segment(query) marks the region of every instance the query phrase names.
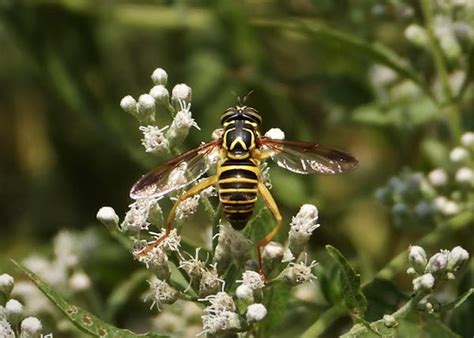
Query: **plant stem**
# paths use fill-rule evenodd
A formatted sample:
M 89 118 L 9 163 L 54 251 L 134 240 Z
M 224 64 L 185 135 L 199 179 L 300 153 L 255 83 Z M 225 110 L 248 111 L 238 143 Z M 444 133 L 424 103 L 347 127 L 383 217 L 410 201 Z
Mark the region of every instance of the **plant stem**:
M 421 292 L 417 292 L 407 303 L 395 312 L 391 314 L 394 319 L 398 321 L 406 317 L 411 311 L 415 309 L 419 303 L 424 297 L 429 294 L 425 291 Z M 343 335 L 342 337 L 358 337 L 367 332 L 368 328 L 361 324 L 353 326 L 351 330 Z M 370 324 L 370 326 L 374 329 L 383 324 L 384 324 L 384 319 L 380 319 Z
M 425 20 L 425 27 L 430 41 L 434 64 L 443 89 L 444 97 L 439 100 L 441 106 L 440 107 L 443 112 L 447 117 L 449 121 L 452 136 L 453 140 L 458 140 L 461 134 L 461 126 L 458 106 L 457 108 L 454 94 L 449 82 L 448 72 L 444 54 L 439 43 L 439 41 L 434 33 L 433 12 L 431 0 L 420 0 L 420 7 Z
M 462 229 L 469 225 L 474 219 L 474 215 L 470 209 L 450 219 L 446 223 L 441 225 L 423 237 L 418 241 L 418 245 L 425 246 L 433 246 L 445 240 L 447 235 Z M 403 251 L 394 258 L 381 270 L 376 274 L 376 278 L 390 279 L 407 264 L 407 255 L 405 251 Z
M 301 336 L 303 338 L 307 338 L 318 337 L 324 333 L 334 322 L 344 315 L 347 314 L 347 310 L 344 306 L 340 305 L 334 305 L 321 314 L 316 322 L 307 329 Z
M 465 72 L 465 76 L 463 82 L 459 91 L 456 97 L 457 102 L 461 101 L 467 89 L 472 83 L 472 79 L 474 75 L 474 46 L 471 46 L 469 53 L 467 57 L 467 68 Z

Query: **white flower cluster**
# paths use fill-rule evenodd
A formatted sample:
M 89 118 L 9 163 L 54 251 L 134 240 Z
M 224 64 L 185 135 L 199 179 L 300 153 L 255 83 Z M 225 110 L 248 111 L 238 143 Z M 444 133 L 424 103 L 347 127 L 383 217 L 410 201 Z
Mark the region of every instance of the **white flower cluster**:
M 148 230 L 150 223 L 148 220 L 149 212 L 151 206 L 154 201 L 150 199 L 139 199 L 129 205 L 129 210 L 126 214 L 124 219 L 121 225 L 121 231 L 129 235 L 138 235 L 141 230 Z
M 319 215 L 316 206 L 309 204 L 304 204 L 300 209 L 296 216 L 293 217 L 290 225 L 289 238 L 289 248 L 291 252 L 294 257 L 298 257 L 300 255 L 309 239 L 314 231 L 316 229 L 321 225 L 317 223 Z
M 421 173 L 412 173 L 406 172 L 397 177 L 391 178 L 386 186 L 378 189 L 376 195 L 379 200 L 392 207 L 395 225 L 402 227 L 413 227 L 422 224 L 435 222 L 437 214 L 443 217 L 452 217 L 469 208 L 469 192 L 474 186 L 474 132 L 467 132 L 462 135 L 460 145 L 453 148 L 449 154 L 450 161 L 445 167 L 432 169 L 426 176 Z
M 185 84 L 177 84 L 172 90 L 171 102 L 168 89 L 166 87 L 168 76 L 165 70 L 161 68 L 156 68 L 151 77 L 155 85 L 150 90 L 148 94 L 143 94 L 139 96 L 138 101 L 130 95 L 126 96 L 121 100 L 120 105 L 123 110 L 131 114 L 137 118 L 141 125 L 139 128 L 143 135 L 142 144 L 147 152 L 156 153 L 154 154 L 166 153 L 170 151 L 170 147 L 179 146 L 187 136 L 191 127 L 199 128 L 193 118 L 190 110 L 192 93 L 191 88 Z M 167 109 L 174 118 L 170 126 L 166 126 L 161 128 L 155 123 L 157 109 L 161 107 Z
M 57 288 L 64 289 L 73 290 L 77 292 L 87 289 L 92 285 L 89 277 L 80 267 L 80 257 L 98 243 L 90 239 L 87 234 L 83 234 L 62 230 L 55 236 L 53 245 L 54 255 L 52 261 L 38 255 L 34 255 L 26 258 L 23 262 L 25 266 L 43 278 L 49 284 Z M 27 302 L 32 298 L 26 293 L 24 297 Z
M 181 259 L 179 267 L 186 271 L 189 276 L 191 280 L 190 286 L 192 285 L 198 290 L 199 296 L 204 297 L 209 295 L 216 294 L 221 288 L 224 282 L 218 275 L 215 264 L 207 268 L 206 262 L 199 260 L 199 249 L 197 247 L 195 257 L 192 257 L 188 260 Z
M 291 262 L 287 268 L 283 272 L 283 280 L 287 285 L 291 286 L 295 286 L 311 281 L 317 277 L 312 274 L 312 269 L 319 264 L 315 261 L 311 261 L 308 265 L 306 255 L 304 260 L 297 263 Z
M 23 304 L 14 298 L 10 298 L 14 285 L 14 278 L 7 274 L 2 274 L 0 277 L 0 293 L 5 301 L 4 306 L 0 305 L 0 337 L 9 338 L 21 337 L 30 338 L 40 337 L 43 330 L 42 323 L 38 318 L 30 316 L 25 318 L 24 315 L 24 309 Z
M 455 273 L 469 258 L 469 253 L 459 245 L 451 250 L 442 250 L 428 259 L 425 250 L 419 246 L 410 246 L 408 256 L 410 267 L 406 272 L 418 276 L 413 281 L 413 288 L 415 292 L 421 291 L 428 293 L 432 291 L 437 281 L 443 279 L 455 279 Z
M 198 248 L 194 256 L 181 252 L 180 238 L 174 228 L 169 234 L 163 227 L 163 214 L 156 198 L 142 198 L 132 203 L 122 222 L 111 207 L 102 207 L 97 214 L 97 219 L 111 230 L 118 230 L 134 240 L 133 255 L 154 274 L 146 300 L 152 300 L 151 307 L 155 307 L 160 311 L 164 304 L 169 304 L 198 296 L 200 301 L 208 303 L 202 316 L 203 329 L 201 333 L 209 335 L 232 333 L 243 331 L 265 318 L 267 311 L 264 301 L 264 292 L 267 281 L 266 276 L 274 275 L 270 282 L 285 283 L 290 286 L 295 286 L 314 279 L 312 272 L 315 262 L 297 261 L 299 257 L 315 229 L 319 227 L 318 221 L 318 210 L 314 205 L 304 204 L 297 215 L 292 219 L 288 243 L 291 259 L 284 261 L 285 250 L 279 242 L 269 242 L 259 253 L 263 259 L 263 267 L 258 267 L 250 253 L 255 244 L 240 232 L 233 229 L 228 222 L 222 222 L 218 225 L 217 244 L 212 255 L 212 260 L 208 264 L 209 254 L 204 260 Z M 199 129 L 190 112 L 192 93 L 191 88 L 185 84 L 178 84 L 169 92 L 166 87 L 168 76 L 164 69 L 158 68 L 152 73 L 152 80 L 155 84 L 148 94 L 140 95 L 137 100 L 131 96 L 124 97 L 121 102 L 121 107 L 138 119 L 143 136 L 142 143 L 146 152 L 157 153 L 169 152 L 184 141 L 191 127 Z M 216 195 L 216 188 L 210 187 L 201 193 L 180 202 L 176 209 L 176 220 L 183 221 L 196 212 L 201 199 Z M 188 163 L 183 163 L 173 170 L 160 188 L 173 191 L 186 185 L 189 180 L 187 168 Z M 236 287 L 232 286 L 224 292 L 224 278 L 229 276 L 225 274 L 236 269 L 244 270 L 240 284 Z M 157 118 L 157 111 L 162 108 L 167 109 L 174 118 L 168 126 L 158 126 L 155 122 Z M 185 272 L 181 275 L 189 281 L 187 287 L 183 288 L 170 277 L 175 266 Z M 268 131 L 265 136 L 280 140 L 285 137 L 282 130 L 274 128 Z M 269 170 L 264 163 L 261 169 L 263 183 L 271 189 Z M 216 163 L 220 155 L 217 150 L 205 158 L 210 166 Z M 150 242 L 141 238 L 141 230 L 146 230 L 154 239 Z M 246 309 L 245 313 L 238 311 L 233 296 Z M 222 129 L 218 129 L 213 134 L 214 139 L 222 136 Z M 149 230 L 151 225 L 156 226 L 160 231 L 156 233 Z M 150 191 L 155 192 L 157 187 L 149 186 Z M 170 199 L 176 201 L 176 195 L 172 194 Z M 263 268 L 262 271 L 256 272 L 257 268 Z M 288 260 L 296 261 L 288 264 Z
M 469 14 L 472 10 L 472 2 L 466 1 L 436 1 L 434 6 L 435 12 L 433 23 L 434 33 L 444 54 L 451 60 L 458 58 L 462 53 L 462 43 L 465 41 L 474 41 L 474 29 L 472 26 L 472 18 Z M 428 32 L 425 27 L 415 24 L 410 24 L 405 30 L 405 36 L 408 41 L 422 48 L 430 48 L 430 40 Z M 461 14 L 454 19 L 450 13 L 455 10 Z
M 200 301 L 211 303 L 204 310 L 204 314 L 201 318 L 203 323 L 203 330 L 200 334 L 211 334 L 222 333 L 227 331 L 238 330 L 241 328 L 241 324 L 239 316 L 236 312 L 236 306 L 231 296 L 224 292 L 218 292 L 217 294 L 208 296 Z
M 254 244 L 240 232 L 233 229 L 228 222 L 224 221 L 219 224 L 218 243 L 215 249 L 214 256 L 214 260 L 217 264 L 217 269 L 219 273 L 223 273 L 227 268 L 233 258 L 240 266 L 244 266 L 249 258 L 250 250 L 253 245 Z
M 23 260 L 23 265 L 37 274 L 46 282 L 57 290 L 75 294 L 80 294 L 88 291 L 91 287 L 92 282 L 89 276 L 81 267 L 80 261 L 86 252 L 93 250 L 98 244 L 93 234 L 89 232 L 79 233 L 63 230 L 61 230 L 54 239 L 53 247 L 54 255 L 51 259 L 38 255 L 32 255 Z M 24 307 L 28 309 L 28 313 L 43 314 L 47 314 L 54 317 L 56 316 L 55 308 L 35 285 L 28 281 L 20 281 L 15 283 L 15 287 L 12 293 L 14 297 L 22 301 Z M 26 321 L 26 328 L 30 327 Z M 33 319 L 29 324 L 34 324 Z
M 254 271 L 245 271 L 242 276 L 241 283 L 237 288 L 235 292 L 237 298 L 243 300 L 248 303 L 254 303 L 256 299 L 261 300 L 262 296 L 261 290 L 264 288 L 265 284 L 264 280 L 260 274 Z
M 150 289 L 148 293 L 145 298 L 145 302 L 149 299 L 153 300 L 150 309 L 152 309 L 155 305 L 158 310 L 161 310 L 161 306 L 164 304 L 171 304 L 175 302 L 178 298 L 178 291 L 174 288 L 169 285 L 166 281 L 161 280 L 157 278 L 155 278 L 147 282 L 150 284 Z

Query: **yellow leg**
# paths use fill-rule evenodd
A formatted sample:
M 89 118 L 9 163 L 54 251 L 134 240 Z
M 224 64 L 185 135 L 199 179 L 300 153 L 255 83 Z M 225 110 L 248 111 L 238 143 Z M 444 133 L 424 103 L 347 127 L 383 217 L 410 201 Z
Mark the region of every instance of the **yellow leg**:
M 269 243 L 276 234 L 281 226 L 282 222 L 282 217 L 278 208 L 270 192 L 266 186 L 262 182 L 258 182 L 258 190 L 266 205 L 273 215 L 275 219 L 276 224 L 272 231 L 259 241 L 256 247 L 257 254 L 260 273 L 264 276 L 263 271 L 262 259 L 261 254 L 261 247 L 262 247 Z
M 162 236 L 151 243 L 138 253 L 134 255 L 138 257 L 145 255 L 154 248 L 167 237 L 170 233 L 173 227 L 173 222 L 175 217 L 177 206 L 183 201 L 199 193 L 217 182 L 217 175 L 214 175 L 206 180 L 194 186 L 186 192 L 182 194 L 174 204 L 167 218 L 166 224 L 167 224 L 165 232 Z

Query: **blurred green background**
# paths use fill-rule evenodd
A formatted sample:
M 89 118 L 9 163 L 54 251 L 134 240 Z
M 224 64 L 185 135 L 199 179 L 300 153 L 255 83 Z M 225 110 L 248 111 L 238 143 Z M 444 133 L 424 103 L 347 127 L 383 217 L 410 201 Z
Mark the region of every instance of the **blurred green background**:
M 184 82 L 193 88 L 192 112 L 202 131 L 192 130 L 182 149 L 188 149 L 210 139 L 211 132 L 219 126 L 219 118 L 224 109 L 235 104 L 234 94 L 243 95 L 254 89 L 248 103 L 259 110 L 264 119 L 263 131 L 276 127 L 284 129 L 287 139 L 310 141 L 332 145 L 354 154 L 361 161 L 358 169 L 347 175 L 319 177 L 299 176 L 274 167 L 271 171 L 274 197 L 281 209 L 287 226 L 303 202 L 319 206 L 321 227 L 311 241 L 314 252 L 328 244 L 336 246 L 349 257 L 357 258 L 357 267 L 366 281 L 390 259 L 420 237 L 420 232 L 393 227 L 389 211 L 374 198 L 374 191 L 405 168 L 429 172 L 437 163 L 426 152 L 430 144 L 455 145 L 441 108 L 429 100 L 423 91 L 399 77 L 392 82 L 404 85 L 397 94 L 382 86 L 385 80 L 375 65 L 381 60 L 357 45 L 357 41 L 382 44 L 410 62 L 421 82 L 429 89 L 435 79 L 436 66 L 430 54 L 407 40 L 403 33 L 409 23 L 423 21 L 418 2 L 385 1 L 311 0 L 274 1 L 257 0 L 237 1 L 91 1 L 87 0 L 29 1 L 2 0 L 0 4 L 0 182 L 1 247 L 0 272 L 12 271 L 9 258 L 21 259 L 33 253 L 49 253 L 53 236 L 61 229 L 93 231 L 100 246 L 84 265 L 100 293 L 106 294 L 115 279 L 122 279 L 140 267 L 94 218 L 97 211 L 103 205 L 112 205 L 122 219 L 130 200 L 127 192 L 140 175 L 166 158 L 145 154 L 140 143 L 141 136 L 135 119 L 120 109 L 119 102 L 127 94 L 137 97 L 152 86 L 150 75 L 155 68 L 162 67 L 168 72 L 170 86 Z M 472 86 L 467 85 L 468 95 L 456 105 L 462 130 L 472 130 L 474 126 Z M 447 61 L 450 75 L 457 69 L 467 69 L 470 46 L 465 47 L 461 40 L 459 61 Z M 451 248 L 455 244 L 473 248 L 465 233 L 447 239 L 441 247 Z M 337 38 L 338 31 L 359 40 L 352 43 Z M 158 125 L 169 124 L 170 118 L 164 111 L 158 118 Z M 199 228 L 200 219 L 191 221 L 190 227 Z M 402 279 L 399 283 L 409 289 L 410 280 Z

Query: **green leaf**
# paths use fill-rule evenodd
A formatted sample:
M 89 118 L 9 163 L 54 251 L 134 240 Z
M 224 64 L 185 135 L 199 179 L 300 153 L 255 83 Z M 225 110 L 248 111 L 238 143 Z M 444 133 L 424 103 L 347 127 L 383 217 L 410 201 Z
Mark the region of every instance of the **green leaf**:
M 343 338 L 370 338 L 379 336 L 386 337 L 428 337 L 451 338 L 459 338 L 459 336 L 437 318 L 429 315 L 426 319 L 421 319 L 426 315 L 412 314 L 406 318 L 399 320 L 398 325 L 389 328 L 385 326 L 383 319 L 371 323 L 370 330 L 366 325 L 358 324 L 353 326 L 350 331 L 341 336 Z M 377 334 L 373 332 L 378 332 Z
M 150 274 L 147 270 L 137 270 L 126 280 L 120 283 L 111 293 L 107 301 L 107 318 L 113 318 L 117 312 L 130 298 L 133 293 L 145 282 L 147 278 Z
M 341 270 L 340 277 L 340 282 L 346 306 L 356 317 L 362 317 L 367 308 L 367 301 L 360 287 L 360 275 L 356 273 L 342 254 L 334 247 L 327 244 L 326 249 L 329 254 L 338 264 Z
M 454 301 L 447 304 L 443 304 L 439 309 L 440 313 L 442 311 L 446 311 L 458 308 L 461 305 L 472 295 L 474 294 L 474 288 L 472 288 L 465 292 L 455 300 Z
M 466 337 L 474 337 L 474 322 L 472 319 L 472 315 L 474 312 L 474 297 L 469 297 L 471 298 L 466 298 L 462 306 L 455 307 L 453 311 L 449 315 L 450 319 L 449 321 L 449 325 L 454 331 L 458 332 L 461 336 Z M 459 283 L 459 292 L 464 294 L 470 290 L 474 284 L 474 262 L 472 259 L 467 269 L 462 272 L 462 276 L 460 276 Z
M 289 301 L 291 292 L 290 288 L 285 285 L 281 283 L 279 283 L 273 286 L 272 286 L 265 304 L 267 304 L 268 314 L 264 320 L 262 329 L 265 334 L 261 336 L 269 336 L 269 330 L 275 327 L 280 324 L 284 315 L 287 310 L 288 301 Z
M 25 273 L 32 282 L 36 284 L 39 289 L 59 308 L 74 325 L 84 332 L 93 336 L 100 337 L 167 337 L 165 336 L 152 333 L 140 334 L 136 334 L 128 330 L 117 328 L 103 321 L 89 312 L 77 306 L 70 304 L 48 285 L 43 281 L 34 273 L 25 267 L 15 261 L 12 261 L 19 269 Z
M 368 301 L 368 307 L 364 317 L 369 321 L 373 321 L 383 317 L 384 314 L 392 313 L 396 311 L 400 304 L 409 300 L 409 297 L 399 290 L 393 282 L 389 280 L 378 278 L 376 278 L 369 283 L 365 284 L 362 290 Z
M 454 332 L 448 327 L 438 318 L 432 316 L 428 316 L 427 320 L 420 320 L 419 315 L 415 314 L 408 318 L 404 319 L 399 322 L 399 325 L 396 329 L 396 337 L 420 337 L 420 333 L 424 332 L 423 333 L 422 337 L 456 338 L 460 338 L 460 336 Z

